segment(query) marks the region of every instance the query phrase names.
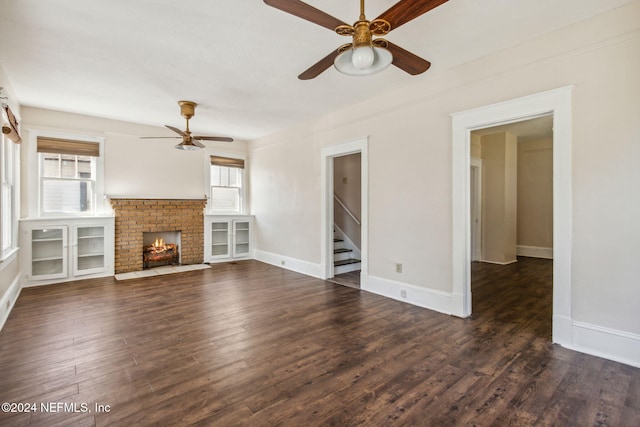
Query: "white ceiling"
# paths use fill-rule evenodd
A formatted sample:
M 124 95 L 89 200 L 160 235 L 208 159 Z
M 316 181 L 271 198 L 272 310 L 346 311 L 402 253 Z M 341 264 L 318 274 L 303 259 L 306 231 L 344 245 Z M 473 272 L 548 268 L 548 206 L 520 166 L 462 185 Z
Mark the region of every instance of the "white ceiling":
M 431 70 L 413 77 L 394 67 L 371 77 L 346 77 L 331 68 L 314 80 L 299 81 L 297 75 L 348 40 L 326 29 L 270 7 L 257 0 L 0 0 L 0 61 L 22 105 L 39 107 L 154 125 L 184 125 L 176 102 L 181 99 L 193 100 L 200 105 L 191 124 L 193 131 L 251 140 L 377 94 L 427 78 L 431 75 L 620 6 L 634 0 L 452 0 L 390 33 L 387 39 L 432 62 Z M 348 23 L 355 21 L 359 13 L 359 0 L 306 0 L 312 5 Z M 367 0 L 367 18 L 374 19 L 397 0 Z

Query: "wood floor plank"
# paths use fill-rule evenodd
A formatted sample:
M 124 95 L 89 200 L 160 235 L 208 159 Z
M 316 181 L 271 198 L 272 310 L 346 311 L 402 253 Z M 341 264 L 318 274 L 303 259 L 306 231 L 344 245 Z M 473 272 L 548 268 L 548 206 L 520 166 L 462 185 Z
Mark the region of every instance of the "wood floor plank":
M 0 400 L 80 403 L 110 405 L 110 410 L 97 413 L 0 413 L 0 426 L 35 425 L 145 426 L 149 425 L 346 426 L 421 426 L 492 425 L 529 426 L 640 425 L 640 369 L 571 351 L 551 344 L 552 261 L 522 258 L 515 264 L 503 266 L 476 263 L 472 265 L 474 315 L 467 319 L 456 318 L 254 261 L 214 264 L 209 269 L 119 282 L 110 277 L 24 289 L 0 335 Z

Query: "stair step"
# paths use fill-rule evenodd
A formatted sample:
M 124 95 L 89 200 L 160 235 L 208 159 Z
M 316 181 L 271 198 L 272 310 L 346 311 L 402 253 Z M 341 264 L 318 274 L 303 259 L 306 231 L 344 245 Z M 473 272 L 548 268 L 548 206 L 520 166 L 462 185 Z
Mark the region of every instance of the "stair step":
M 338 262 L 339 261 L 348 259 L 353 258 L 354 254 L 352 249 L 344 248 L 334 248 L 333 254 L 333 258 L 334 262 Z
M 336 250 L 342 249 L 346 247 L 344 240 L 338 239 L 334 239 L 333 247 L 335 251 Z
M 349 258 L 351 259 L 340 260 L 334 261 L 334 267 L 335 267 L 352 264 L 359 263 L 362 261 L 358 259 Z
M 337 248 L 333 250 L 334 254 L 344 253 L 349 252 L 353 252 L 353 250 L 345 248 Z

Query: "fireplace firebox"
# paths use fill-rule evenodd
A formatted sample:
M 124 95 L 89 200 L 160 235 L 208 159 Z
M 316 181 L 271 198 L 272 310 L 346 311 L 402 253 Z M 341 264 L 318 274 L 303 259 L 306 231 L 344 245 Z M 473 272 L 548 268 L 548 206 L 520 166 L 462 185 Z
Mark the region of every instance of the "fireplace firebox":
M 180 264 L 180 251 L 179 253 L 180 232 L 168 231 L 170 232 L 149 232 L 143 233 L 143 269 L 155 267 L 163 265 L 173 265 Z

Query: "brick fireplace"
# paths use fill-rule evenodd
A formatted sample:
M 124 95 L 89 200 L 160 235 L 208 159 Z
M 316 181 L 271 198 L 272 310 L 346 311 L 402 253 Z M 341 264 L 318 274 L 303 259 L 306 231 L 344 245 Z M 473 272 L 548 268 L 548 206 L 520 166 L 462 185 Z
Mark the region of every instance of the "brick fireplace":
M 115 270 L 116 274 L 143 270 L 143 233 L 156 232 L 179 231 L 181 243 L 181 264 L 198 264 L 204 261 L 204 211 L 206 204 L 206 199 L 153 199 L 111 198 L 110 201 L 115 213 Z

